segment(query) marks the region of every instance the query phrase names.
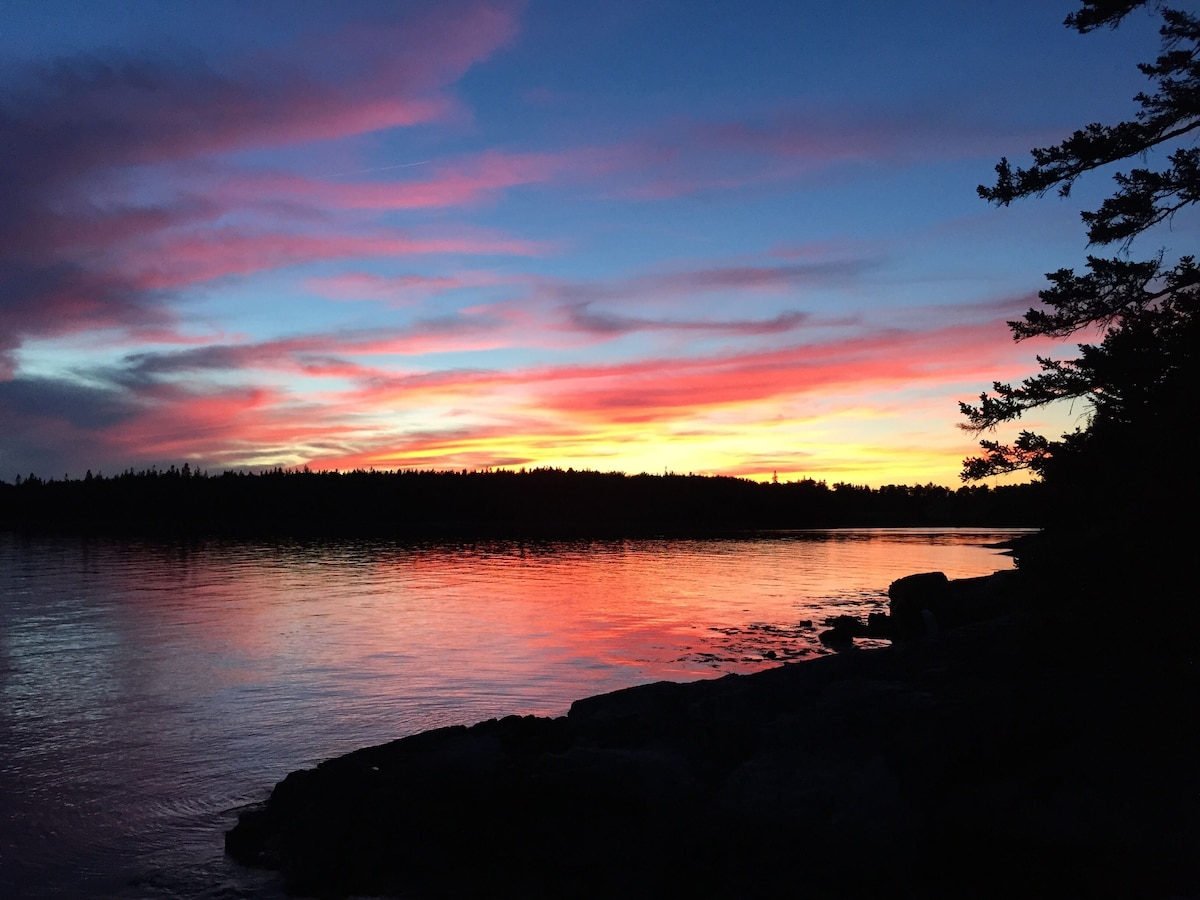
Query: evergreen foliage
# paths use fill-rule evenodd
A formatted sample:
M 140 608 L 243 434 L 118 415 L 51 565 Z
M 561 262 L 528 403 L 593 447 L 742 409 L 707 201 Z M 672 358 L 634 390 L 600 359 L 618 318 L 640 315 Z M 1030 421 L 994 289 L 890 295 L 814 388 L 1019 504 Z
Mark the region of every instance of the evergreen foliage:
M 65 533 L 168 535 L 276 535 L 311 536 L 384 535 L 417 539 L 497 537 L 570 538 L 666 535 L 699 536 L 763 529 L 850 526 L 1038 525 L 1041 521 L 1040 486 L 966 486 L 953 490 L 939 485 L 869 487 L 804 479 L 792 482 L 764 483 L 730 477 L 673 474 L 635 475 L 541 468 L 527 471 L 375 471 L 327 472 L 275 469 L 256 474 L 232 472 L 212 475 L 186 466 L 109 475 L 90 474 L 81 479 L 42 479 L 33 473 L 11 485 L 0 481 L 0 529 Z
M 1088 425 L 1055 441 L 1026 430 L 1011 444 L 982 440 L 983 456 L 965 459 L 962 478 L 968 480 L 1029 468 L 1061 492 L 1078 517 L 1093 516 L 1102 505 L 1112 515 L 1124 515 L 1135 505 L 1154 507 L 1181 500 L 1181 485 L 1194 494 L 1193 464 L 1198 450 L 1195 423 L 1200 337 L 1200 269 L 1191 253 L 1168 260 L 1162 250 L 1146 260 L 1130 258 L 1134 240 L 1200 200 L 1200 148 L 1193 146 L 1200 123 L 1200 19 L 1192 13 L 1147 0 L 1086 0 L 1064 24 L 1084 34 L 1103 27 L 1116 28 L 1128 14 L 1144 6 L 1161 16 L 1162 51 L 1154 62 L 1138 65 L 1152 87 L 1133 98 L 1139 108 L 1132 119 L 1113 125 L 1089 124 L 1056 146 L 1032 150 L 1033 165 L 1015 168 L 1004 158 L 996 167 L 996 184 L 978 187 L 981 198 L 1001 206 L 1055 189 L 1066 198 L 1079 177 L 1123 161 L 1138 160 L 1146 164 L 1113 174 L 1116 189 L 1097 209 L 1080 213 L 1090 245 L 1115 248 L 1111 256 L 1088 255 L 1084 273 L 1066 267 L 1048 275 L 1050 286 L 1038 294 L 1044 308 L 1033 308 L 1009 325 L 1016 341 L 1039 336 L 1062 338 L 1081 332 L 1100 337 L 1098 343 L 1080 343 L 1077 358 L 1064 360 L 1037 357 L 1041 371 L 1017 385 L 997 383 L 974 404 L 960 404 L 967 430 L 980 434 L 1054 401 L 1080 399 L 1091 405 Z

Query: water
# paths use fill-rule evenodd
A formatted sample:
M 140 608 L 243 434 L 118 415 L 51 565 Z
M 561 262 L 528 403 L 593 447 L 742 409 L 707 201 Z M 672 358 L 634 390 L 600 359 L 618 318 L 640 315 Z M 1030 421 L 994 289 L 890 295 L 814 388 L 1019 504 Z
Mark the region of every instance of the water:
M 823 653 L 816 637 L 825 616 L 883 610 L 890 580 L 930 569 L 962 578 L 1011 567 L 1011 560 L 982 545 L 1013 535 L 1011 531 L 879 529 L 781 533 L 734 540 L 411 545 L 383 542 L 287 543 L 165 543 L 0 536 L 0 897 L 272 897 L 282 894 L 274 876 L 242 869 L 223 858 L 221 841 L 239 806 L 262 799 L 287 772 L 342 752 L 434 727 L 513 713 L 561 714 L 579 697 L 658 679 L 692 679 L 777 666 L 765 653 L 793 661 Z

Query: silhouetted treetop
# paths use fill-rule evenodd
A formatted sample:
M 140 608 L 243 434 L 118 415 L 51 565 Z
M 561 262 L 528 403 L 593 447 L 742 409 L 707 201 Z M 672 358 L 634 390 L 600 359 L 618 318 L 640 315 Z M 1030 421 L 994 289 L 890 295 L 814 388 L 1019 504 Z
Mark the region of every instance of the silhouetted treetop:
M 623 474 L 541 468 L 517 472 L 374 471 L 326 472 L 275 469 L 256 474 L 228 472 L 212 476 L 186 466 L 72 480 L 42 479 L 33 474 L 12 484 L 0 483 L 0 528 L 60 532 L 164 534 L 276 534 L 329 536 L 379 534 L 419 538 L 497 536 L 546 538 L 666 534 L 688 536 L 758 529 L 866 525 L 1038 525 L 1038 486 L 1007 488 L 888 485 L 878 489 L 806 479 L 783 483 L 764 483 L 724 476 Z
M 1144 0 L 1082 0 L 1082 9 L 1067 16 L 1064 23 L 1067 27 L 1076 29 L 1081 33 L 1086 33 L 1104 26 L 1115 28 L 1123 18 L 1135 9 L 1146 4 Z
M 1033 166 L 1013 170 L 1006 157 L 996 166 L 997 178 L 994 187 L 978 186 L 980 197 L 1003 206 L 1019 198 L 1043 194 L 1055 186 L 1062 197 L 1068 196 L 1076 179 L 1091 170 L 1139 155 L 1188 135 L 1200 125 L 1200 60 L 1195 56 L 1200 35 L 1200 19 L 1188 12 L 1161 8 L 1163 51 L 1154 63 L 1138 64 L 1140 71 L 1155 82 L 1156 90 L 1137 94 L 1134 100 L 1140 106 L 1133 119 L 1112 125 L 1090 123 L 1057 146 L 1032 149 Z M 1097 211 L 1081 213 L 1091 244 L 1126 241 L 1194 201 L 1200 151 L 1190 146 L 1176 148 L 1167 158 L 1169 165 L 1160 171 L 1138 168 L 1113 176 L 1119 188 Z M 1112 4 L 1085 3 L 1086 10 L 1067 19 L 1067 24 L 1087 33 L 1102 23 L 1115 27 L 1128 12 L 1147 3 L 1143 1 Z M 1084 18 L 1082 13 L 1101 7 L 1109 11 Z
M 1036 357 L 1041 371 L 1016 385 L 997 382 L 974 404 L 960 403 L 966 429 L 979 433 L 1020 417 L 1024 412 L 1059 400 L 1083 399 L 1091 406 L 1088 427 L 1055 441 L 1025 430 L 1012 445 L 982 440 L 983 456 L 964 460 L 964 480 L 1025 468 L 1081 484 L 1107 467 L 1139 466 L 1162 475 L 1181 469 L 1195 440 L 1187 421 L 1196 408 L 1195 390 L 1200 381 L 1195 355 L 1200 345 L 1200 272 L 1191 253 L 1167 260 L 1162 250 L 1146 260 L 1128 257 L 1133 240 L 1200 199 L 1200 148 L 1194 146 L 1200 119 L 1200 19 L 1192 13 L 1145 0 L 1084 0 L 1080 9 L 1066 19 L 1066 25 L 1084 34 L 1101 27 L 1115 27 L 1138 7 L 1150 7 L 1161 17 L 1161 52 L 1154 62 L 1138 65 L 1153 86 L 1135 97 L 1135 117 L 1113 125 L 1089 124 L 1055 146 L 1032 150 L 1032 166 L 1014 169 L 1006 158 L 996 166 L 996 183 L 978 188 L 981 197 L 1000 206 L 1054 189 L 1065 198 L 1079 176 L 1123 160 L 1158 161 L 1157 169 L 1147 165 L 1114 173 L 1115 191 L 1094 210 L 1080 212 L 1090 245 L 1118 245 L 1113 256 L 1087 255 L 1084 273 L 1065 267 L 1047 275 L 1050 286 L 1038 293 L 1043 307 L 1029 309 L 1021 320 L 1008 323 L 1016 341 L 1038 336 L 1063 338 L 1085 329 L 1099 333 L 1099 344 L 1079 344 L 1079 357 L 1065 360 Z

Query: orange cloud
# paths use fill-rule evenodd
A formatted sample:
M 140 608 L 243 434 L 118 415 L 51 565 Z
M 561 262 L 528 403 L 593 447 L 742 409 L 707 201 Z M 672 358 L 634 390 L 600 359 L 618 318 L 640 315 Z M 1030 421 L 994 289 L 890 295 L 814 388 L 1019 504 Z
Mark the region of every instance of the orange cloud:
M 892 465 L 894 481 L 905 453 L 910 458 L 909 471 L 927 473 L 935 460 L 951 475 L 971 441 L 955 432 L 953 398 L 931 400 L 945 415 L 929 427 L 941 436 L 934 441 L 914 435 L 910 449 L 895 449 L 883 439 L 871 450 L 872 416 L 856 413 L 840 420 L 838 409 L 848 404 L 869 411 L 879 400 L 919 388 L 936 388 L 949 382 L 972 384 L 1006 371 L 1020 372 L 1028 365 L 1004 338 L 1001 324 L 957 326 L 930 332 L 895 333 L 783 350 L 694 359 L 645 361 L 616 365 L 542 367 L 508 372 L 465 371 L 376 378 L 354 389 L 323 398 L 330 408 L 352 410 L 379 423 L 380 431 L 352 452 L 309 460 L 322 466 L 463 466 L 559 464 L 571 459 L 610 460 L 608 468 L 629 468 L 628 460 L 646 456 L 645 445 L 673 446 L 671 453 L 702 458 L 705 448 L 725 443 L 727 465 L 696 465 L 694 469 L 754 474 L 728 447 L 739 441 L 743 458 L 754 458 L 745 441 L 791 440 L 793 431 L 813 436 L 823 429 L 838 433 L 849 421 L 862 435 L 856 444 L 841 437 L 823 439 L 822 458 L 808 462 L 822 471 L 874 471 L 877 481 Z M 420 421 L 448 413 L 464 422 L 453 429 L 388 429 L 387 416 L 406 409 Z M 798 405 L 814 408 L 811 418 L 797 420 L 791 411 L 775 436 L 773 420 Z M 901 409 L 877 416 L 895 426 L 912 418 Z M 844 444 L 831 459 L 829 445 Z
M 130 356 L 125 380 L 108 392 L 66 394 L 67 386 L 29 384 L 21 395 L 0 390 L 0 406 L 16 432 L 51 436 L 71 447 L 90 441 L 94 458 L 132 464 L 137 460 L 187 459 L 208 467 L 309 464 L 316 467 L 437 468 L 556 465 L 637 471 L 688 471 L 790 477 L 803 475 L 870 483 L 937 480 L 951 483 L 974 441 L 955 430 L 954 396 L 945 396 L 949 385 L 974 385 L 1028 369 L 1028 348 L 1013 346 L 1000 324 L 892 331 L 827 342 L 687 358 L 517 368 L 396 372 L 356 361 L 355 350 L 386 345 L 359 334 L 340 344 L 336 335 L 241 346 L 199 347 L 163 356 Z M 235 389 L 207 383 L 205 371 L 246 383 L 252 370 L 277 373 L 283 380 Z M 76 409 L 69 420 L 50 413 L 52 391 L 59 391 L 58 409 Z

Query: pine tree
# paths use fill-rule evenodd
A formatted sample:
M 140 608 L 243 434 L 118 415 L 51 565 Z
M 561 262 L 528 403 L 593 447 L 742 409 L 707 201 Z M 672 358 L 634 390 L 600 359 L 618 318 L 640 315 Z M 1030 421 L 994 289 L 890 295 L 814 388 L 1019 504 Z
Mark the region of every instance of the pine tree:
M 1113 174 L 1116 190 L 1095 210 L 1081 212 L 1090 246 L 1113 248 L 1110 256 L 1088 255 L 1084 273 L 1067 267 L 1047 275 L 1050 286 L 1038 294 L 1042 304 L 1009 325 L 1016 341 L 1037 336 L 1066 337 L 1085 330 L 1099 335 L 1099 343 L 1080 343 L 1078 357 L 1064 360 L 1037 357 L 1041 371 L 1017 385 L 995 383 L 976 405 L 960 403 L 966 429 L 978 434 L 1019 418 L 1026 411 L 1065 399 L 1083 399 L 1091 406 L 1087 426 L 1055 441 L 1026 430 L 1011 444 L 982 440 L 983 456 L 964 460 L 964 481 L 1027 467 L 1061 490 L 1078 517 L 1092 516 L 1101 506 L 1117 516 L 1138 505 L 1157 512 L 1195 492 L 1194 462 L 1200 449 L 1196 434 L 1198 371 L 1200 271 L 1191 253 L 1167 259 L 1162 249 L 1149 258 L 1135 259 L 1130 254 L 1136 238 L 1200 201 L 1200 147 L 1194 146 L 1200 124 L 1200 18 L 1191 13 L 1147 0 L 1086 0 L 1064 24 L 1084 34 L 1103 27 L 1115 28 L 1138 7 L 1152 8 L 1161 18 L 1162 51 L 1155 61 L 1137 66 L 1153 86 L 1133 98 L 1139 107 L 1133 119 L 1113 125 L 1089 124 L 1056 146 L 1032 150 L 1032 166 L 1014 169 L 1006 158 L 999 161 L 995 185 L 978 187 L 981 198 L 1000 206 L 1053 190 L 1067 198 L 1077 178 L 1129 159 L 1145 163 Z

